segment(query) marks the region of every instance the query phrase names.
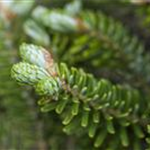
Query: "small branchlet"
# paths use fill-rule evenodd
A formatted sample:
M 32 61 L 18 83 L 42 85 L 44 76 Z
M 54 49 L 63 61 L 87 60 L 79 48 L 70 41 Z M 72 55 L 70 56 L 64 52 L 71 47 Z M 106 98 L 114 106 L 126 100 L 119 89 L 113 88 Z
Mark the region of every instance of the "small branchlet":
M 55 64 L 53 59 L 49 53 L 49 52 L 42 48 L 34 45 L 23 44 L 20 49 L 20 53 L 22 58 L 25 62 L 18 63 L 12 67 L 12 77 L 20 83 L 31 85 L 35 88 L 36 92 L 43 98 L 38 101 L 42 112 L 46 112 L 54 110 L 59 114 L 65 127 L 64 127 L 63 131 L 69 134 L 75 131 L 73 129 L 79 129 L 84 130 L 86 127 L 86 132 L 88 133 L 89 137 L 94 138 L 94 147 L 101 147 L 104 141 L 113 137 L 121 133 L 120 137 L 120 144 L 124 147 L 130 147 L 130 142 L 129 144 L 130 139 L 128 136 L 128 131 L 125 127 L 129 127 L 133 130 L 133 134 L 139 139 L 144 137 L 144 133 L 140 126 L 141 121 L 146 122 L 147 120 L 142 116 L 139 108 L 140 104 L 140 95 L 138 90 L 134 89 L 129 86 L 113 85 L 109 81 L 104 79 L 98 80 L 94 78 L 91 74 L 86 73 L 82 70 L 74 68 L 69 69 L 65 63 Z M 100 129 L 100 124 L 106 126 L 106 130 Z

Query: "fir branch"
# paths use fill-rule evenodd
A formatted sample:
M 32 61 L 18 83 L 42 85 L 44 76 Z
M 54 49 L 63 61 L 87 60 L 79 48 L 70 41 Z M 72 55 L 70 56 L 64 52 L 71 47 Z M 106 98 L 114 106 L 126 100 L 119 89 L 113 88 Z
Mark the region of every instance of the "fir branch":
M 131 128 L 133 130 L 135 138 L 140 139 L 144 137 L 144 133 L 141 128 L 140 125 L 144 127 L 148 120 L 141 112 L 140 104 L 141 102 L 141 97 L 139 91 L 128 86 L 122 85 L 115 85 L 111 84 L 108 80 L 103 79 L 99 80 L 95 79 L 92 75 L 84 72 L 83 70 L 74 68 L 69 69 L 66 64 L 62 63 L 61 64 L 53 63 L 52 69 L 55 68 L 56 74 L 45 74 L 39 77 L 38 74 L 41 74 L 41 69 L 39 66 L 36 66 L 36 74 L 34 71 L 35 65 L 38 60 L 42 55 L 43 48 L 39 47 L 38 48 L 39 53 L 37 53 L 37 46 L 32 45 L 25 45 L 26 53 L 31 52 L 31 50 L 27 48 L 29 47 L 32 49 L 32 54 L 26 59 L 27 55 L 21 54 L 26 62 L 17 64 L 13 66 L 12 70 L 12 74 L 13 78 L 21 83 L 25 83 L 34 87 L 37 93 L 43 97 L 38 103 L 40 106 L 42 112 L 46 112 L 54 110 L 59 114 L 62 120 L 64 126 L 64 130 L 67 134 L 74 132 L 77 128 L 82 130 L 88 133 L 89 137 L 94 138 L 94 147 L 101 147 L 105 139 L 109 139 L 110 136 L 120 134 L 121 146 L 126 147 L 133 145 L 129 141 L 128 133 L 127 128 Z M 44 72 L 42 69 L 42 73 L 45 72 L 52 68 L 46 68 L 45 65 L 41 67 L 45 70 Z M 106 130 L 100 127 L 106 126 Z M 118 132 L 117 127 L 118 126 L 120 130 Z

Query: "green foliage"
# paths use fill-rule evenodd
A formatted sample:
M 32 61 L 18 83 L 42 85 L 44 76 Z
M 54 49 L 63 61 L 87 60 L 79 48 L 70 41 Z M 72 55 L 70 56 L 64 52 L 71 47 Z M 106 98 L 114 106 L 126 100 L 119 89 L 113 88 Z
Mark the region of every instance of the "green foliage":
M 42 79 L 36 88 L 36 92 L 40 91 L 40 95 L 44 96 L 39 102 L 42 111 L 46 111 L 55 110 L 60 116 L 64 125 L 64 131 L 69 134 L 69 133 L 78 134 L 79 131 L 81 135 L 86 133 L 93 138 L 92 140 L 95 147 L 101 146 L 105 149 L 123 149 L 123 147 L 131 147 L 134 149 L 141 149 L 141 144 L 146 133 L 144 129 L 146 124 L 149 122 L 149 112 L 148 93 L 149 89 L 148 85 L 149 79 L 149 64 L 150 56 L 145 53 L 144 47 L 142 42 L 140 42 L 136 36 L 132 36 L 128 30 L 119 22 L 99 11 L 95 12 L 78 9 L 76 14 L 71 15 L 65 10 L 57 10 L 49 11 L 47 8 L 42 7 L 34 9 L 32 19 L 38 24 L 43 26 L 42 29 L 44 29 L 51 38 L 50 49 L 57 61 L 64 61 L 70 66 L 83 67 L 84 69 L 93 73 L 97 76 L 101 76 L 109 79 L 114 82 L 119 82 L 123 85 L 114 85 L 106 79 L 103 79 L 99 81 L 91 75 L 87 74 L 83 71 L 74 68 L 70 69 L 63 63 L 57 66 L 58 77 L 61 79 L 57 82 L 54 76 L 53 81 L 58 83 L 52 84 L 52 80 Z M 51 13 L 67 15 L 65 17 L 72 17 L 78 26 L 78 30 L 75 32 L 70 30 L 70 24 L 63 20 L 64 19 L 54 22 L 52 26 L 47 18 L 52 18 Z M 53 86 L 54 90 L 57 86 L 61 90 L 57 90 L 57 94 L 52 92 L 48 92 Z M 139 88 L 136 90 L 130 87 L 129 84 Z M 130 132 L 134 133 L 131 139 Z M 109 144 L 106 145 L 105 140 L 107 140 Z M 55 26 L 59 26 L 56 30 Z M 43 46 L 47 47 L 43 42 Z M 102 124 L 98 124 L 100 120 Z M 104 125 L 107 128 L 104 130 Z M 40 18 L 39 16 L 46 16 Z M 56 102 L 52 100 L 57 100 Z
M 53 18 L 53 14 L 58 15 L 62 15 L 63 12 L 63 16 L 70 17 L 65 11 L 55 10 L 50 12 L 47 8 L 39 7 L 33 11 L 33 18 L 37 23 L 44 26 L 44 31 L 47 28 L 51 29 L 46 32 L 52 37 L 51 41 L 52 49 L 59 59 L 68 63 L 71 65 L 77 65 L 82 63 L 83 67 L 90 66 L 96 68 L 98 71 L 101 66 L 101 72 L 109 72 L 112 76 L 112 71 L 113 69 L 114 75 L 122 73 L 121 74 L 125 79 L 130 81 L 134 79 L 137 75 L 142 77 L 146 82 L 150 80 L 149 75 L 150 70 L 149 68 L 150 56 L 145 54 L 143 45 L 136 36 L 131 36 L 129 32 L 121 23 L 117 21 L 112 18 L 105 15 L 101 12 L 83 11 L 72 17 L 72 20 L 74 20 L 74 24 L 78 26 L 78 31 L 74 32 L 74 31 L 71 32 L 69 23 L 62 18 L 58 19 L 59 20 L 55 19 L 55 22 L 51 23 L 51 18 Z M 41 44 L 47 47 L 44 43 L 40 43 L 36 42 L 36 44 Z M 25 23 L 28 24 L 31 22 L 30 20 Z M 59 34 L 63 31 L 66 34 Z M 43 38 L 41 35 L 41 41 Z M 62 23 L 65 24 L 67 25 L 62 25 Z M 121 61 L 123 63 L 118 63 Z M 55 28 L 58 26 L 58 29 Z M 59 21 L 60 23 L 56 22 Z M 61 27 L 60 29 L 59 24 Z
M 38 6 L 31 10 L 34 2 L 29 3 L 19 2 L 12 2 L 5 6 L 0 4 L 0 45 L 0 82 L 1 87 L 0 90 L 0 110 L 1 114 L 0 143 L 0 149 L 40 149 L 45 150 L 49 149 L 56 150 L 84 150 L 94 150 L 98 149 L 107 150 L 140 150 L 149 149 L 149 131 L 146 126 L 150 124 L 149 114 L 150 108 L 149 98 L 150 96 L 149 78 L 150 69 L 149 65 L 150 61 L 150 56 L 149 52 L 145 50 L 146 44 L 145 37 L 140 41 L 138 36 L 144 31 L 148 36 L 149 31 L 143 27 L 148 26 L 148 15 L 145 16 L 146 23 L 142 25 L 141 17 L 132 6 L 128 7 L 129 5 L 128 0 L 116 0 L 115 4 L 109 0 L 102 1 L 90 0 L 76 1 L 70 3 L 66 0 L 53 0 L 49 2 L 43 1 L 38 1 Z M 136 35 L 132 35 L 132 21 L 126 22 L 127 17 L 132 18 L 132 14 L 130 17 L 123 15 L 126 13 L 130 15 L 128 11 L 132 12 L 137 18 L 132 20 L 139 21 L 139 24 L 134 23 Z M 31 85 L 22 88 L 14 83 L 10 76 L 10 69 L 12 78 L 22 85 Z M 143 4 L 141 13 L 150 12 Z M 20 53 L 22 62 L 16 64 L 11 68 L 12 65 L 20 60 L 17 53 Z M 39 95 L 40 99 L 36 102 L 37 97 L 30 86 L 32 86 L 36 93 Z M 133 3 L 146 3 L 142 1 L 133 1 Z M 62 6 L 67 3 L 64 8 L 57 8 L 58 5 Z M 120 21 L 114 17 L 115 15 L 121 17 Z M 16 51 L 21 42 L 20 51 Z M 49 5 L 54 8 L 48 9 Z M 39 5 L 41 3 L 47 7 Z M 24 42 L 33 44 L 26 44 Z M 38 107 L 40 107 L 41 113 Z
M 24 76 L 27 81 L 26 84 L 29 85 L 33 85 L 39 95 L 43 95 L 43 97 L 38 103 L 40 106 L 42 112 L 48 112 L 54 110 L 59 114 L 62 120 L 64 127 L 63 131 L 68 134 L 72 133 L 76 134 L 80 131 L 88 133 L 89 137 L 93 138 L 95 148 L 96 147 L 100 147 L 104 144 L 106 149 L 107 148 L 116 149 L 116 145 L 111 146 L 111 141 L 106 143 L 109 145 L 105 145 L 104 140 L 109 139 L 116 136 L 120 133 L 120 141 L 117 146 L 129 147 L 133 146 L 135 150 L 135 145 L 128 142 L 134 140 L 137 148 L 137 145 L 140 139 L 144 137 L 144 134 L 140 126 L 141 122 L 146 122 L 149 120 L 143 114 L 143 110 L 148 108 L 140 108 L 141 104 L 141 98 L 140 94 L 137 90 L 133 89 L 129 86 L 113 85 L 108 81 L 104 79 L 98 81 L 90 74 L 85 73 L 83 70 L 78 70 L 75 68 L 68 69 L 68 67 L 63 63 L 56 65 L 56 75 L 50 75 L 50 77 L 41 76 L 39 79 L 34 72 L 28 73 L 30 60 L 26 62 L 17 64 L 12 68 L 12 75 L 15 79 L 21 83 L 25 83 L 24 81 Z M 36 46 L 32 46 L 32 52 L 33 50 L 32 56 L 33 60 L 41 57 L 36 55 Z M 130 139 L 127 128 L 133 129 L 134 138 Z M 23 48 L 26 49 L 27 54 L 29 45 L 27 45 Z M 35 67 L 32 63 L 30 68 Z M 107 128 L 104 131 L 104 125 Z M 40 72 L 41 68 L 37 67 Z M 25 58 L 29 56 L 24 55 Z M 139 145 L 137 149 L 140 149 Z M 37 51 L 41 51 L 40 49 Z M 45 68 L 43 65 L 43 69 Z M 35 80 L 36 77 L 36 83 Z

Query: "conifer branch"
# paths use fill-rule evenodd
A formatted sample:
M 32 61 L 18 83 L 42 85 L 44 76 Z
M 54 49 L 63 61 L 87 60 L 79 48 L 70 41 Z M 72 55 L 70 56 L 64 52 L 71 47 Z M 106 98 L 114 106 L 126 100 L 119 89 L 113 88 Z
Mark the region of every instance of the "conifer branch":
M 94 138 L 94 146 L 99 147 L 103 144 L 104 140 L 121 133 L 120 139 L 121 141 L 120 145 L 127 147 L 130 145 L 127 128 L 131 128 L 136 138 L 140 139 L 144 137 L 144 133 L 139 125 L 145 126 L 149 120 L 141 112 L 140 105 L 141 101 L 141 97 L 139 91 L 126 85 L 114 85 L 107 80 L 103 79 L 98 80 L 90 74 L 84 72 L 83 70 L 74 68 L 69 69 L 65 63 L 56 64 L 52 57 L 47 58 L 43 57 L 43 52 L 49 53 L 41 47 L 38 47 L 34 45 L 23 44 L 20 49 L 21 56 L 25 62 L 18 63 L 12 67 L 11 73 L 13 78 L 17 81 L 24 84 L 31 85 L 35 88 L 35 91 L 43 98 L 37 102 L 41 108 L 41 112 L 48 112 L 54 110 L 59 114 L 62 120 L 64 127 L 63 131 L 69 134 L 73 132 L 74 133 L 76 129 L 80 129 L 87 133 L 88 133 L 89 137 Z M 101 126 L 106 126 L 106 130 L 102 130 Z M 54 62 L 50 66 L 48 65 L 50 62 Z M 51 74 L 51 70 L 56 72 L 53 74 Z M 41 61 L 45 63 L 39 64 Z M 25 55 L 29 53 L 31 55 Z M 116 128 L 118 126 L 119 130 Z

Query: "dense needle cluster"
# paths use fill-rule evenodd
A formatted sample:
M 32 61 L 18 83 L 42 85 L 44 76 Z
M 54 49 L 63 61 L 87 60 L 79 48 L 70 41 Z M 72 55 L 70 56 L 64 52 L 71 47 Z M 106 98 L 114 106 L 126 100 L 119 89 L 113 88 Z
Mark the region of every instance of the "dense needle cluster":
M 20 53 L 23 60 L 24 61 L 14 65 L 11 72 L 13 78 L 17 81 L 22 84 L 31 85 L 35 88 L 35 91 L 43 98 L 37 102 L 41 106 L 41 111 L 45 112 L 55 110 L 60 116 L 64 125 L 64 132 L 68 133 L 68 134 L 73 132 L 75 128 L 82 128 L 82 130 L 86 129 L 87 134 L 88 133 L 89 137 L 94 138 L 94 147 L 100 147 L 103 143 L 104 139 L 108 139 L 113 135 L 118 134 L 118 132 L 122 132 L 120 141 L 123 146 L 128 147 L 129 145 L 129 141 L 128 132 L 125 127 L 129 127 L 133 130 L 135 135 L 139 138 L 143 138 L 144 134 L 141 129 L 140 124 L 142 123 L 141 120 L 146 121 L 144 116 L 140 113 L 139 107 L 141 98 L 139 92 L 129 86 L 113 85 L 109 81 L 104 79 L 100 79 L 99 81 L 90 74 L 86 73 L 80 69 L 79 70 L 73 67 L 70 70 L 65 63 L 56 64 L 50 53 L 43 48 L 35 45 L 29 44 L 23 44 L 20 49 Z M 105 133 L 99 124 L 101 120 L 106 127 Z M 45 57 L 45 53 L 49 57 Z M 117 129 L 119 125 L 119 130 Z

